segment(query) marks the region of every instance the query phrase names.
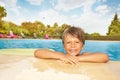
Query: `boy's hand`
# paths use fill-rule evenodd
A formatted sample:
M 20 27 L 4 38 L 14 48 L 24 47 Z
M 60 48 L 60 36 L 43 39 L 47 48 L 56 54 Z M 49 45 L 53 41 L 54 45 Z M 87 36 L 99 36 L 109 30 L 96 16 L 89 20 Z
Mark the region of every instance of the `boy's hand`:
M 79 64 L 79 59 L 75 56 L 68 55 L 64 55 L 60 60 L 63 62 L 69 64 L 67 63 L 74 65 L 75 64 Z

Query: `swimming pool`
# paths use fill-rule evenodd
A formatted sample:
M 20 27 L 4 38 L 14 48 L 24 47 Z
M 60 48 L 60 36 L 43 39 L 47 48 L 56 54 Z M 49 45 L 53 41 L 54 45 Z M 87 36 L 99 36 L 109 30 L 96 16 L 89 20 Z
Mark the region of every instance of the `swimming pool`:
M 4 49 L 17 48 L 25 48 L 30 49 L 28 48 L 32 49 L 43 48 L 54 49 L 52 50 L 58 51 L 65 52 L 63 47 L 62 42 L 61 40 L 54 40 L 38 39 L 1 39 L 0 42 L 0 49 Z M 113 41 L 86 41 L 85 44 L 84 48 L 82 52 L 88 51 L 89 52 L 103 52 L 109 55 L 110 56 L 110 60 L 120 60 L 120 43 L 118 40 L 117 42 Z

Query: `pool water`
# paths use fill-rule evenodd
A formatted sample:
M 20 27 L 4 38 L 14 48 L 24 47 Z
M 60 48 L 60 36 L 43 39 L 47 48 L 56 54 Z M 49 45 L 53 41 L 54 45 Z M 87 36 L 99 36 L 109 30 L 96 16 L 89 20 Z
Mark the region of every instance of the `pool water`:
M 3 39 L 5 40 L 1 39 L 0 42 L 0 49 L 7 49 L 14 48 L 18 48 L 23 49 L 21 48 L 26 49 L 24 48 L 30 49 L 28 48 L 32 49 L 45 48 L 52 49 L 56 51 L 60 51 L 65 53 L 65 51 L 63 47 L 62 42 L 61 40 L 54 40 L 38 39 Z M 120 60 L 120 43 L 118 40 L 117 42 L 113 41 L 86 41 L 85 43 L 84 50 L 83 48 L 82 52 L 102 52 L 108 54 L 110 58 L 110 60 Z

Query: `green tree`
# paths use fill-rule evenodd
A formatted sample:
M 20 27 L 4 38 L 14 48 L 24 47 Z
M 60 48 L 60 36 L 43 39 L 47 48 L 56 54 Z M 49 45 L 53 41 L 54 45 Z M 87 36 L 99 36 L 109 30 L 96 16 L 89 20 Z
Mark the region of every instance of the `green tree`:
M 1 6 L 0 7 L 0 20 L 1 22 L 2 18 L 7 16 L 7 13 L 5 8 Z
M 85 36 L 89 36 L 90 34 L 89 33 L 85 33 Z
M 44 35 L 45 27 L 45 26 L 42 22 L 36 21 L 34 23 L 30 22 L 23 22 L 21 25 L 21 27 L 27 29 L 29 32 L 29 34 L 25 34 L 30 36 L 33 37 L 33 33 L 37 34 L 35 35 L 43 36 Z
M 34 23 L 30 22 L 23 22 L 21 25 L 21 27 L 29 31 L 29 33 L 25 34 L 27 33 L 23 33 L 26 35 L 32 37 L 34 32 L 36 31 L 36 27 L 37 27 Z
M 90 35 L 92 36 L 100 36 L 100 34 L 95 32 Z
M 117 12 L 114 16 L 113 20 L 111 22 L 110 26 L 108 27 L 108 31 L 107 35 L 110 36 L 120 36 L 120 21 L 118 17 Z
M 57 22 L 55 22 L 53 26 L 55 28 L 59 26 Z
M 41 36 L 43 36 L 46 28 L 44 24 L 43 23 L 39 21 L 36 21 L 32 24 L 34 24 L 34 29 L 33 33 L 36 33 L 36 35 Z
M 118 21 L 118 15 L 119 14 L 115 13 L 114 17 L 113 21 L 114 20 Z

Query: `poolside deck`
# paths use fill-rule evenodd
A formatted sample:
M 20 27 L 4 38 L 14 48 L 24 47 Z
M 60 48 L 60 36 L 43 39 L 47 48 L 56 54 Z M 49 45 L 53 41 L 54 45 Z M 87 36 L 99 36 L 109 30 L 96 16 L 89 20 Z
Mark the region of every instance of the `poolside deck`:
M 35 49 L 1 49 L 0 52 L 0 80 L 120 80 L 120 61 L 110 61 L 107 63 L 88 63 L 82 62 L 78 65 L 72 65 L 60 63 L 59 61 L 55 60 L 46 60 L 35 58 L 33 55 L 33 53 Z

